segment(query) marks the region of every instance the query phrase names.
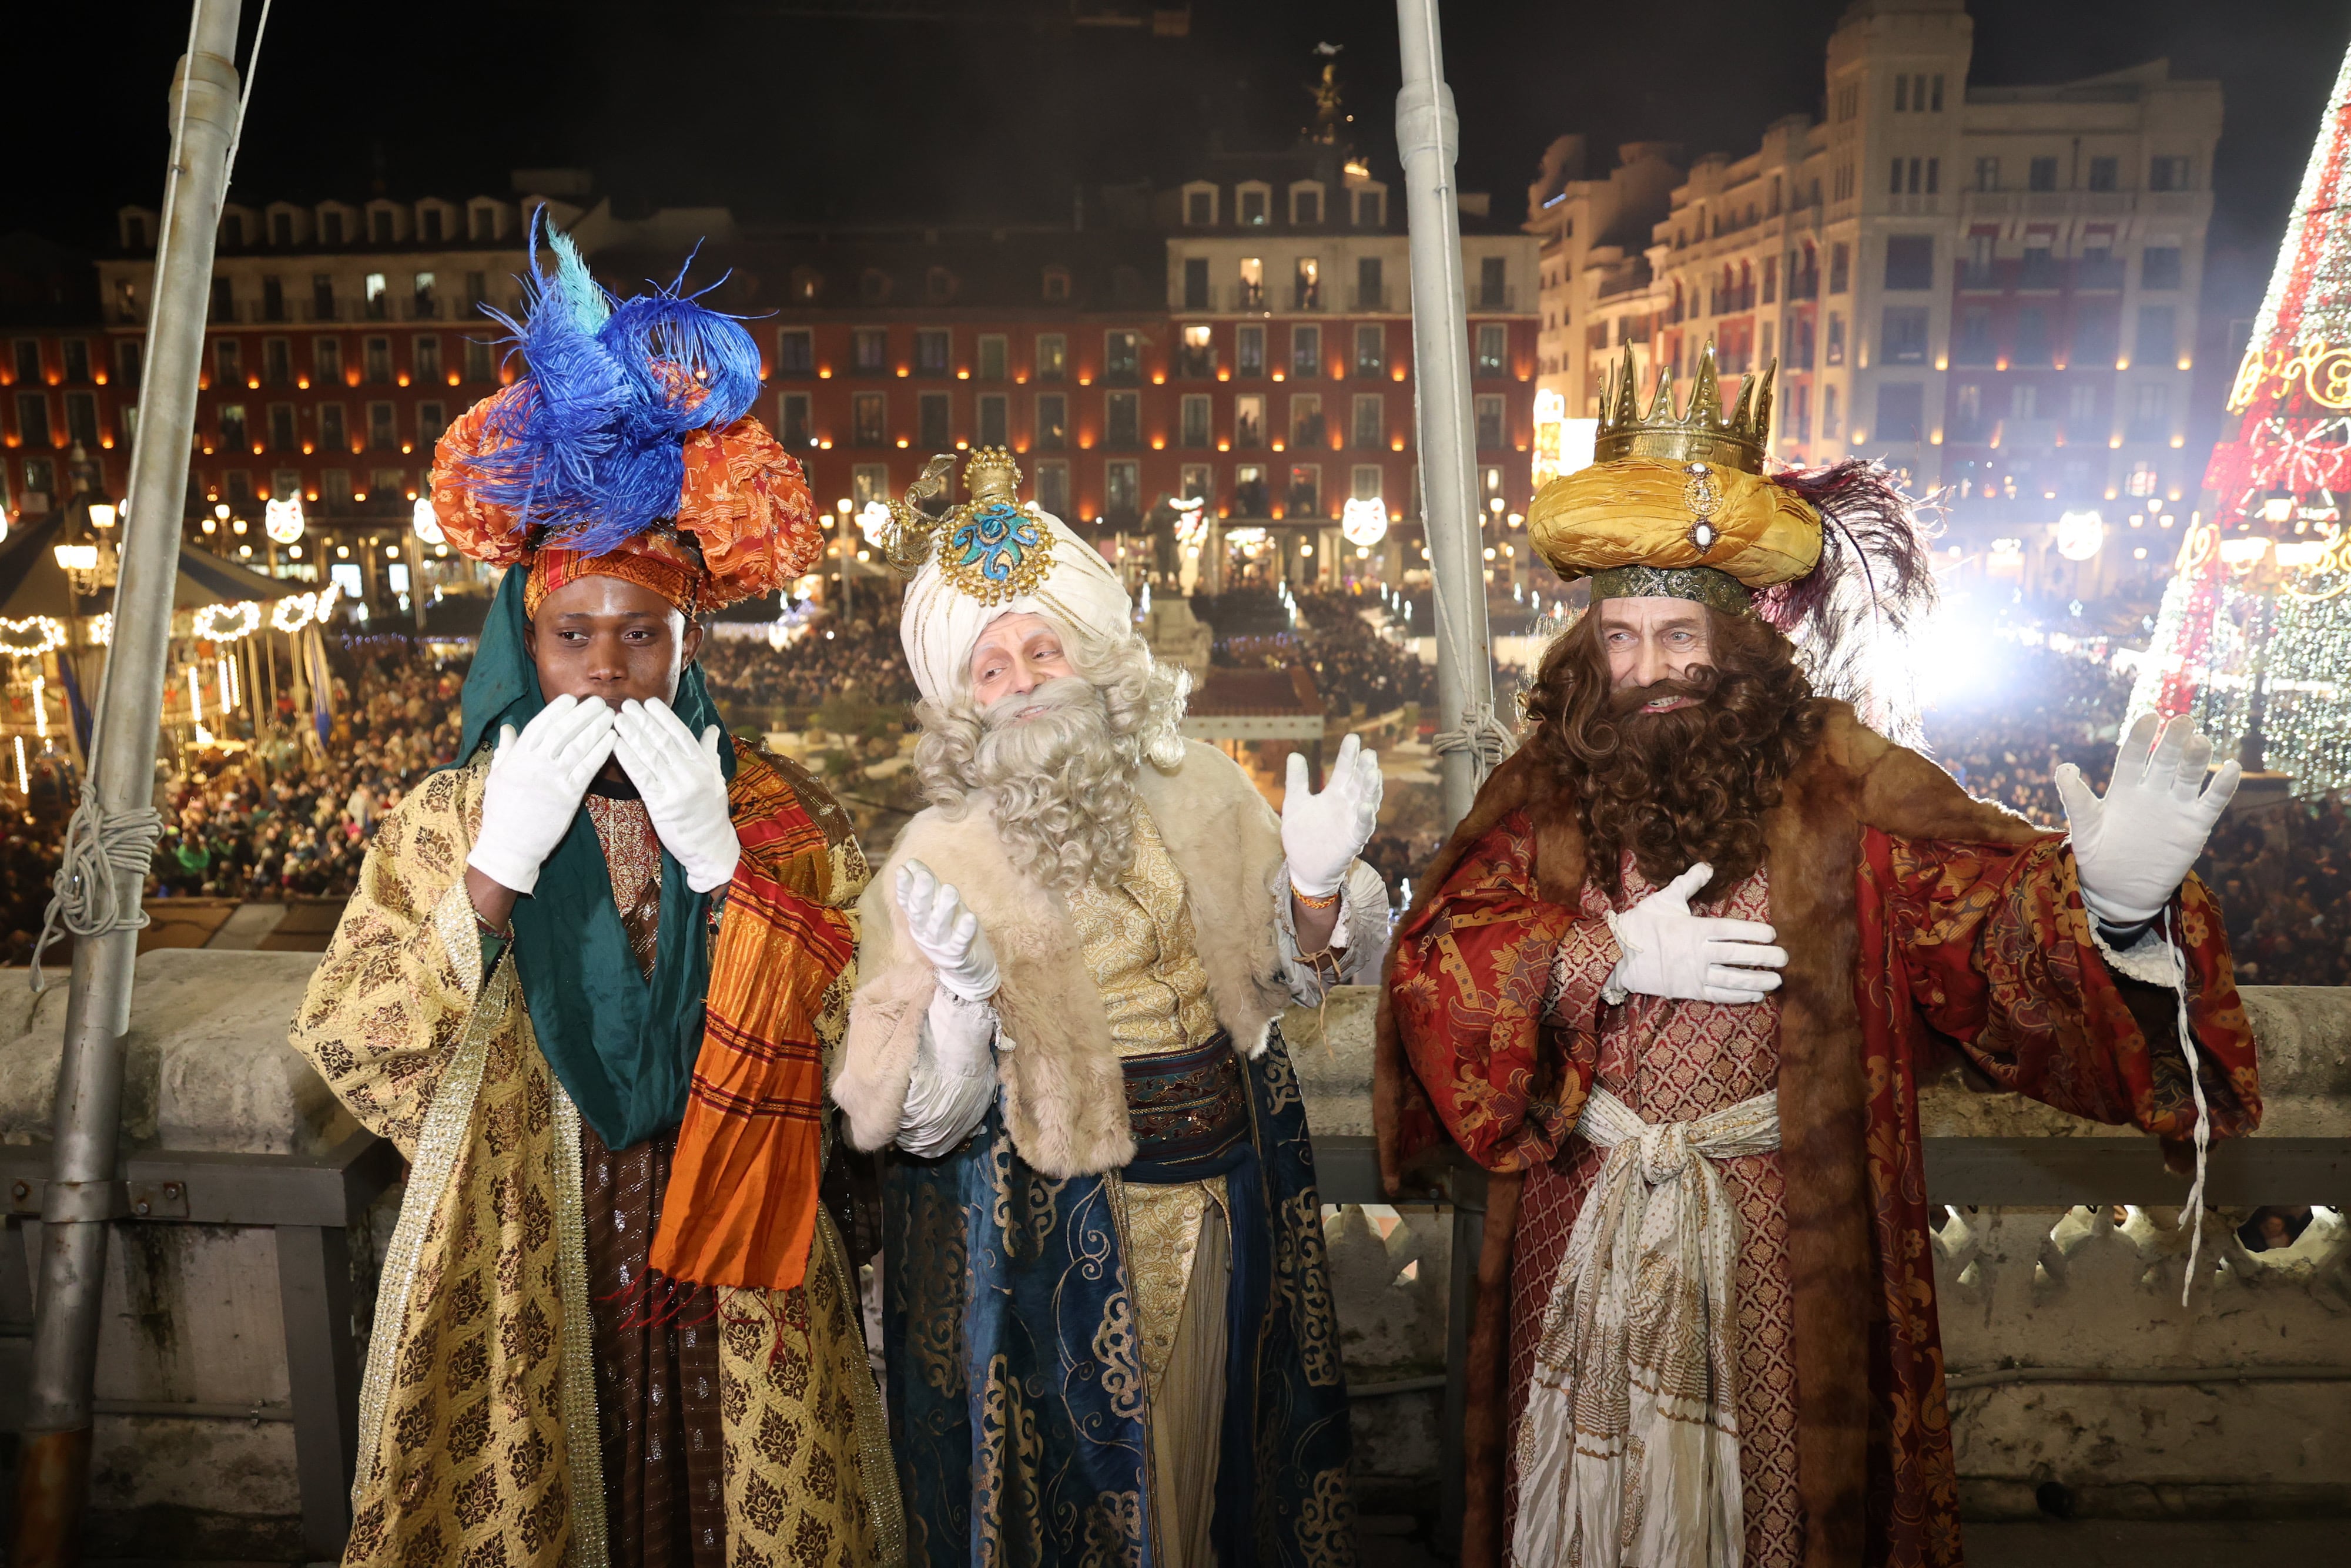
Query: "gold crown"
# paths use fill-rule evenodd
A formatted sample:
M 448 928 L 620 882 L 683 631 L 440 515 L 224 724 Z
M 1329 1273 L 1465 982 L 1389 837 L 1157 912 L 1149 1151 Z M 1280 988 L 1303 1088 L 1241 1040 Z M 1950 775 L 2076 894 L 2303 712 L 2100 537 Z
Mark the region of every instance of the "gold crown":
M 973 448 L 965 465 L 964 477 L 972 499 L 977 501 L 984 497 L 1017 501 L 1017 488 L 1023 473 L 1009 449 L 998 445 Z M 995 483 L 983 483 L 981 476 L 1000 475 L 1007 476 Z
M 1702 350 L 1687 410 L 1676 413 L 1669 370 L 1662 369 L 1647 415 L 1640 416 L 1636 404 L 1636 372 L 1630 346 L 1625 349 L 1620 372 L 1610 374 L 1604 385 L 1593 456 L 1598 465 L 1638 457 L 1673 464 L 1702 462 L 1750 474 L 1761 475 L 1771 423 L 1776 359 L 1761 374 L 1743 377 L 1737 406 L 1727 419 L 1723 413 L 1714 345 L 1709 340 Z

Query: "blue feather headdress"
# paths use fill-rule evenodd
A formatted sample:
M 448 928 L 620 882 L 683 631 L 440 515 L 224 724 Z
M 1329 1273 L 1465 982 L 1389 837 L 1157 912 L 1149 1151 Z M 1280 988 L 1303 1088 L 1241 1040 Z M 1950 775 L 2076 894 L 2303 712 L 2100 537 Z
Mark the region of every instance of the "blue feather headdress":
M 526 360 L 526 374 L 490 402 L 485 416 L 482 449 L 471 457 L 464 484 L 485 507 L 505 516 L 524 541 L 604 555 L 678 512 L 684 478 L 684 438 L 697 428 L 725 429 L 748 412 L 759 390 L 759 356 L 752 337 L 737 319 L 706 308 L 683 291 L 685 268 L 671 285 L 621 301 L 596 283 L 572 239 L 545 224 L 543 208 L 532 219 L 526 315 L 521 322 L 486 306 Z M 556 264 L 549 274 L 538 268 L 538 236 L 542 225 Z

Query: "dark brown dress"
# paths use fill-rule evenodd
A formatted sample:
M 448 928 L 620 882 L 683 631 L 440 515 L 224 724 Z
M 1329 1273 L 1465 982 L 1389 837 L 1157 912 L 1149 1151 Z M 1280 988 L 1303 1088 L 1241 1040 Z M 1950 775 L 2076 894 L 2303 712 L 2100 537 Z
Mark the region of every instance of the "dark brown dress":
M 615 1153 L 583 1124 L 581 1155 L 592 1331 L 611 1557 L 615 1568 L 724 1568 L 726 1542 L 717 1330 L 712 1291 L 676 1291 L 665 1279 L 648 1280 L 646 1261 L 674 1155 L 674 1130 Z M 641 968 L 650 975 L 658 937 L 661 870 L 660 844 L 641 800 L 603 792 L 622 788 L 600 780 L 586 802 L 603 848 L 616 902 Z

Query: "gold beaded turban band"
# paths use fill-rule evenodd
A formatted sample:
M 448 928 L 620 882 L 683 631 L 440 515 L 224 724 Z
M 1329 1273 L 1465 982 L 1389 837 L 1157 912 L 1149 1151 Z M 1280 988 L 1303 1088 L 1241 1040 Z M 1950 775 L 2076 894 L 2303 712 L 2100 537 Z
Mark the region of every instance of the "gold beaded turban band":
M 1666 596 L 1692 600 L 1734 614 L 1751 613 L 1755 592 L 1805 578 L 1820 562 L 1823 551 L 1823 513 L 1792 488 L 1762 475 L 1771 410 L 1771 370 L 1746 379 L 1734 412 L 1723 414 L 1713 347 L 1703 351 L 1687 409 L 1677 413 L 1668 377 L 1663 373 L 1647 415 L 1637 413 L 1632 351 L 1604 390 L 1592 465 L 1548 483 L 1530 504 L 1530 542 L 1563 580 L 1592 578 L 1592 598 Z

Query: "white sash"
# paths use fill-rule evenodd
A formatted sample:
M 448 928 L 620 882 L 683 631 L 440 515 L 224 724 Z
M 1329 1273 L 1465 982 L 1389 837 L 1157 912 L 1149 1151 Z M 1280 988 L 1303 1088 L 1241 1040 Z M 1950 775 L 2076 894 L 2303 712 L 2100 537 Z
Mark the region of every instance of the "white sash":
M 1768 1092 L 1692 1122 L 1649 1125 L 1612 1092 L 1593 1085 L 1576 1131 L 1608 1154 L 1577 1218 L 1547 1307 L 1529 1400 L 1514 1442 L 1520 1492 L 1512 1555 L 1520 1568 L 1739 1568 L 1744 1547 L 1737 1416 L 1734 1277 L 1737 1217 L 1713 1160 L 1775 1151 L 1781 1140 L 1776 1094 Z

